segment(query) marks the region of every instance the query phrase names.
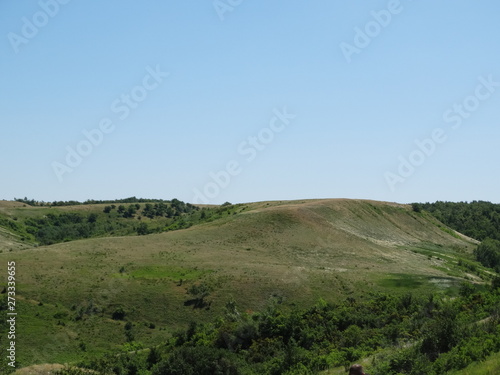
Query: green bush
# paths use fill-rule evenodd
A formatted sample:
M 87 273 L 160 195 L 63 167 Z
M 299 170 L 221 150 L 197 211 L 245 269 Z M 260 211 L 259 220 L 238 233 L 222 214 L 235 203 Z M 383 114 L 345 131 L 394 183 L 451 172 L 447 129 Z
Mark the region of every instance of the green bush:
M 126 314 L 126 313 L 122 306 L 118 306 L 113 312 L 112 315 L 112 319 L 115 320 L 122 320 L 125 318 Z
M 246 365 L 233 353 L 220 349 L 201 346 L 202 347 L 185 347 L 174 350 L 168 357 L 153 367 L 152 375 L 211 375 L 215 374 L 226 375 L 237 375 L 244 374 L 243 369 Z

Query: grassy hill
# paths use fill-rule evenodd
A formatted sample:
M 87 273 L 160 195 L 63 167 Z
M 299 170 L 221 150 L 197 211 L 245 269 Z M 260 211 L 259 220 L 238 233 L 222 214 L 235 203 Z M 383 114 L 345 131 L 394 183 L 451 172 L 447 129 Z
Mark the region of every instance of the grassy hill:
M 12 231 L 12 228 L 9 228 L 6 221 L 11 217 L 13 212 L 23 207 L 23 204 L 16 202 L 4 201 L 0 201 L 0 219 L 4 219 L 3 223 L 0 221 L 0 251 L 25 249 L 33 246 L 22 241 L 21 235 L 18 234 Z
M 309 306 L 322 298 L 328 302 L 366 296 L 367 292 L 388 292 L 393 293 L 438 291 L 451 296 L 455 295 L 461 282 L 468 280 L 479 284 L 489 271 L 472 262 L 472 252 L 477 242 L 450 229 L 425 212 L 415 213 L 409 205 L 359 200 L 307 200 L 252 203 L 233 207 L 215 220 L 185 229 L 152 235 L 96 238 L 36 247 L 25 244 L 4 230 L 0 231 L 0 262 L 16 261 L 19 323 L 18 359 L 22 365 L 71 362 L 114 350 L 157 345 L 168 339 L 176 330 L 184 328 L 192 321 L 209 321 L 223 313 L 227 301 L 234 300 L 242 312 L 263 310 L 272 299 L 285 306 Z M 0 214 L 22 218 L 55 208 L 24 206 L 20 203 L 0 202 Z M 67 212 L 83 211 L 102 212 L 102 205 L 58 207 Z M 186 293 L 194 285 L 205 287 L 210 293 L 204 298 Z M 2 272 L 0 280 L 5 285 L 6 272 Z

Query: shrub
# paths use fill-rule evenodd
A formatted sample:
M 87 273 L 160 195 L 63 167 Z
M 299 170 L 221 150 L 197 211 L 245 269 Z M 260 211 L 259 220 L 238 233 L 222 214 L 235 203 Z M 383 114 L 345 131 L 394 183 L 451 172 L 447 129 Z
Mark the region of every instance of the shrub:
M 112 313 L 112 319 L 115 320 L 122 320 L 125 318 L 126 314 L 126 313 L 122 306 L 117 307 L 119 308 L 114 309 L 116 310 Z

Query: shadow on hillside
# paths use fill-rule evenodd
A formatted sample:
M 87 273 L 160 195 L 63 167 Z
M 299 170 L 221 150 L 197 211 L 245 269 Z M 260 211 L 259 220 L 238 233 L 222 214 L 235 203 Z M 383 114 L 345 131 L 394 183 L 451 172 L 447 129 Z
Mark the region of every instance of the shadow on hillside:
M 191 299 L 184 302 L 184 306 L 193 306 L 193 309 L 201 309 L 205 308 L 206 310 L 210 310 L 211 305 L 211 301 L 209 302 L 208 302 L 203 299 L 197 298 L 193 298 L 195 299 Z

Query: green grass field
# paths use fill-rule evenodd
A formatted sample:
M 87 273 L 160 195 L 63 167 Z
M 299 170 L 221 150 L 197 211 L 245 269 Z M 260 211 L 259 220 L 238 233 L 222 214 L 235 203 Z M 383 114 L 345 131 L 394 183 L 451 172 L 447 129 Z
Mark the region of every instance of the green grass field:
M 264 309 L 271 299 L 278 297 L 285 306 L 310 306 L 321 298 L 331 302 L 348 297 L 361 298 L 368 292 L 387 292 L 394 293 L 438 291 L 451 296 L 455 295 L 461 282 L 466 280 L 481 284 L 487 272 L 479 266 L 475 274 L 458 265 L 460 259 L 471 261 L 476 242 L 448 229 L 427 214 L 413 212 L 410 206 L 372 201 L 348 200 L 309 200 L 253 203 L 215 220 L 186 229 L 151 235 L 99 238 L 35 247 L 6 245 L 6 235 L 2 237 L 0 259 L 1 265 L 14 260 L 17 266 L 17 291 L 19 320 L 19 361 L 24 366 L 36 364 L 72 362 L 109 351 L 126 350 L 131 342 L 148 347 L 165 342 L 177 330 L 187 327 L 191 320 L 206 322 L 221 314 L 227 301 L 233 298 L 243 311 L 258 311 Z M 0 214 L 27 217 L 47 208 L 24 207 L 20 203 L 0 202 Z M 208 285 L 211 291 L 203 308 L 196 307 L 187 293 L 188 287 L 201 283 Z M 59 207 L 65 211 L 77 210 L 102 211 L 102 206 Z M 132 323 L 131 335 L 127 336 L 124 328 L 127 321 Z M 0 274 L 1 283 L 5 284 L 5 272 Z

